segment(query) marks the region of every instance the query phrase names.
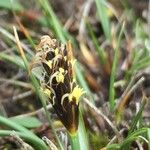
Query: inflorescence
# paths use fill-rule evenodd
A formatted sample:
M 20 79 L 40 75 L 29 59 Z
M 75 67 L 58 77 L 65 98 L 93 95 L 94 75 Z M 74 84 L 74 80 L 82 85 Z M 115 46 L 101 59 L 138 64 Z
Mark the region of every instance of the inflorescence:
M 41 90 L 48 98 L 60 119 L 70 134 L 72 134 L 76 133 L 78 126 L 79 108 L 79 100 L 82 95 L 83 95 L 84 91 L 78 85 L 75 80 L 74 75 L 73 67 L 74 63 L 73 59 L 72 54 L 71 46 L 69 42 L 65 45 L 55 39 L 52 39 L 48 36 L 46 35 L 41 38 L 41 42 L 40 43 L 37 47 L 37 53 L 35 57 L 35 61 L 34 63 L 38 64 L 42 67 L 43 71 L 43 75 L 42 79 L 40 79 L 41 86 Z

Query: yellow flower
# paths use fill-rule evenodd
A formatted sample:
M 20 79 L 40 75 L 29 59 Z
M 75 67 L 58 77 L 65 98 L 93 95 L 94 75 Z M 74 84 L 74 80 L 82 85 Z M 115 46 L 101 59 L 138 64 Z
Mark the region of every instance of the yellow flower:
M 59 72 L 58 70 L 56 77 L 56 81 L 59 83 L 62 82 L 60 83 L 64 83 L 64 72 L 65 72 L 63 68 L 59 68 Z
M 79 102 L 79 98 L 85 93 L 83 90 L 84 89 L 79 88 L 78 84 L 69 95 L 69 101 L 72 101 L 73 98 L 75 98 L 77 104 Z

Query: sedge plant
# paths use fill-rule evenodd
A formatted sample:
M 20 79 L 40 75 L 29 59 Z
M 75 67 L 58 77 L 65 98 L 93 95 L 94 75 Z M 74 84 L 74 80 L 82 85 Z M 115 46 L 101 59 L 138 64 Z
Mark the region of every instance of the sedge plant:
M 40 78 L 41 88 L 40 86 L 41 93 L 43 93 L 48 99 L 48 100 L 52 105 L 56 113 L 63 124 L 66 128 L 69 136 L 72 149 L 73 150 L 78 150 L 80 149 L 78 136 L 79 112 L 79 100 L 80 98 L 84 93 L 83 89 L 79 87 L 79 86 L 76 82 L 75 78 L 75 74 L 73 70 L 74 61 L 72 55 L 71 43 L 69 43 L 69 42 L 65 45 L 61 43 L 55 39 L 50 38 L 50 37 L 46 35 L 41 38 L 41 41 L 37 47 L 37 53 L 36 53 L 32 67 L 34 70 L 38 65 L 38 69 L 40 67 L 42 71 L 42 77 Z

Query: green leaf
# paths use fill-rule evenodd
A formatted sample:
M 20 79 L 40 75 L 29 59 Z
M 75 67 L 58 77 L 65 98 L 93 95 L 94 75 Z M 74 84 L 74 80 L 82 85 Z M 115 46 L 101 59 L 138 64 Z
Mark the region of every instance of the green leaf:
M 109 94 L 109 102 L 111 111 L 113 111 L 115 106 L 115 90 L 114 85 L 116 74 L 117 65 L 118 61 L 119 50 L 121 42 L 121 40 L 123 33 L 125 24 L 123 22 L 123 24 L 120 31 L 116 48 L 115 49 L 113 61 L 111 73 L 110 79 Z
M 24 10 L 21 4 L 16 0 L 11 0 L 13 1 L 9 0 L 0 0 L 0 8 L 4 8 L 10 10 L 19 11 L 23 11 Z
M 9 118 L 6 118 L 2 116 L 0 116 L 0 125 L 3 125 L 10 128 L 12 131 L 12 129 L 16 131 L 19 131 L 19 133 L 24 133 L 24 134 L 29 136 L 31 138 L 35 140 L 36 140 L 36 144 L 34 141 L 33 145 L 34 143 L 36 148 L 38 150 L 48 150 L 47 146 L 46 145 L 43 141 L 44 140 L 42 140 L 35 135 L 34 133 L 27 129 L 17 123 L 13 121 Z M 1 137 L 4 132 L 5 132 L 5 136 L 7 134 L 8 136 L 8 132 L 6 130 L 2 130 L 0 131 L 0 135 Z M 9 131 L 9 135 L 11 134 Z M 31 141 L 30 141 L 31 143 L 33 142 Z
M 150 150 L 150 129 L 148 127 L 147 134 L 147 138 L 149 142 L 148 141 L 148 146 Z
M 95 0 L 96 5 L 98 14 L 101 22 L 104 33 L 107 39 L 111 40 L 110 24 L 109 18 L 107 14 L 106 1 L 104 0 Z
M 25 66 L 22 60 L 19 56 L 15 55 L 11 55 L 3 53 L 0 53 L 0 60 L 2 60 L 6 62 L 12 63 L 16 65 L 21 68 L 25 69 Z
M 138 139 L 140 135 L 141 136 L 142 136 L 146 133 L 147 133 L 148 128 L 140 128 L 140 129 L 135 131 L 132 133 L 124 140 L 123 141 L 120 145 L 120 149 L 123 150 L 127 150 L 131 148 L 130 146 L 131 142 L 132 142 Z
M 53 9 L 49 3 L 49 1 L 47 0 L 42 1 L 44 0 L 38 0 L 39 4 L 42 6 L 44 14 L 46 17 L 48 23 L 51 28 L 53 28 L 56 34 L 62 42 L 65 42 L 66 41 L 64 33 L 63 29 L 64 30 L 61 26 L 61 22 L 60 24 L 59 20 L 55 14 L 53 10 Z
M 27 128 L 36 128 L 41 126 L 42 125 L 42 121 L 41 123 L 37 118 L 33 117 L 32 117 L 26 116 L 28 117 L 14 117 L 10 119 L 15 122 L 16 122 L 16 123 L 21 125 Z
M 93 31 L 92 27 L 88 20 L 86 20 L 87 29 L 88 29 L 90 37 L 91 37 L 93 44 L 95 48 L 98 53 L 101 63 L 104 64 L 106 63 L 106 55 L 104 49 L 102 49 L 99 45 L 98 40 L 95 35 Z
M 132 121 L 128 135 L 130 135 L 136 128 L 136 126 L 142 115 L 142 113 L 146 104 L 146 98 L 144 98 L 142 104 L 141 103 L 141 108 L 140 109 L 136 115 L 132 120 Z
M 130 136 L 135 130 L 139 121 L 142 116 L 142 113 L 146 104 L 146 99 L 144 99 L 141 105 L 141 107 L 137 114 L 136 115 L 133 119 L 131 123 L 131 125 L 128 133 L 128 137 L 130 137 Z M 127 144 L 126 144 L 124 149 L 127 150 L 131 149 L 130 148 L 130 142 Z
M 23 139 L 31 144 L 32 144 L 33 147 L 37 150 L 48 150 L 48 148 L 44 142 L 39 138 L 31 135 L 27 133 L 15 131 L 15 132 L 11 130 L 0 130 L 0 137 L 4 137 L 7 136 L 7 137 L 14 134 L 14 133 L 19 136 L 19 137 Z

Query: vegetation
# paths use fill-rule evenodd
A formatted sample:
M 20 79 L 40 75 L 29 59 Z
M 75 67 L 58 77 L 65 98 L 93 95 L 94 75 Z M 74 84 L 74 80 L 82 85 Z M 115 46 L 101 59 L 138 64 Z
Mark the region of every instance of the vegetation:
M 150 33 L 149 26 L 150 22 L 149 13 L 149 2 L 140 0 L 138 3 L 134 0 L 116 1 L 97 0 L 77 1 L 63 1 L 33 0 L 28 1 L 6 0 L 0 0 L 0 21 L 0 33 L 1 38 L 0 43 L 0 103 L 0 149 L 10 150 L 14 149 L 29 150 L 60 150 L 70 149 L 75 150 L 113 150 L 150 149 L 149 107 L 150 73 Z M 148 12 L 145 16 L 143 12 Z

